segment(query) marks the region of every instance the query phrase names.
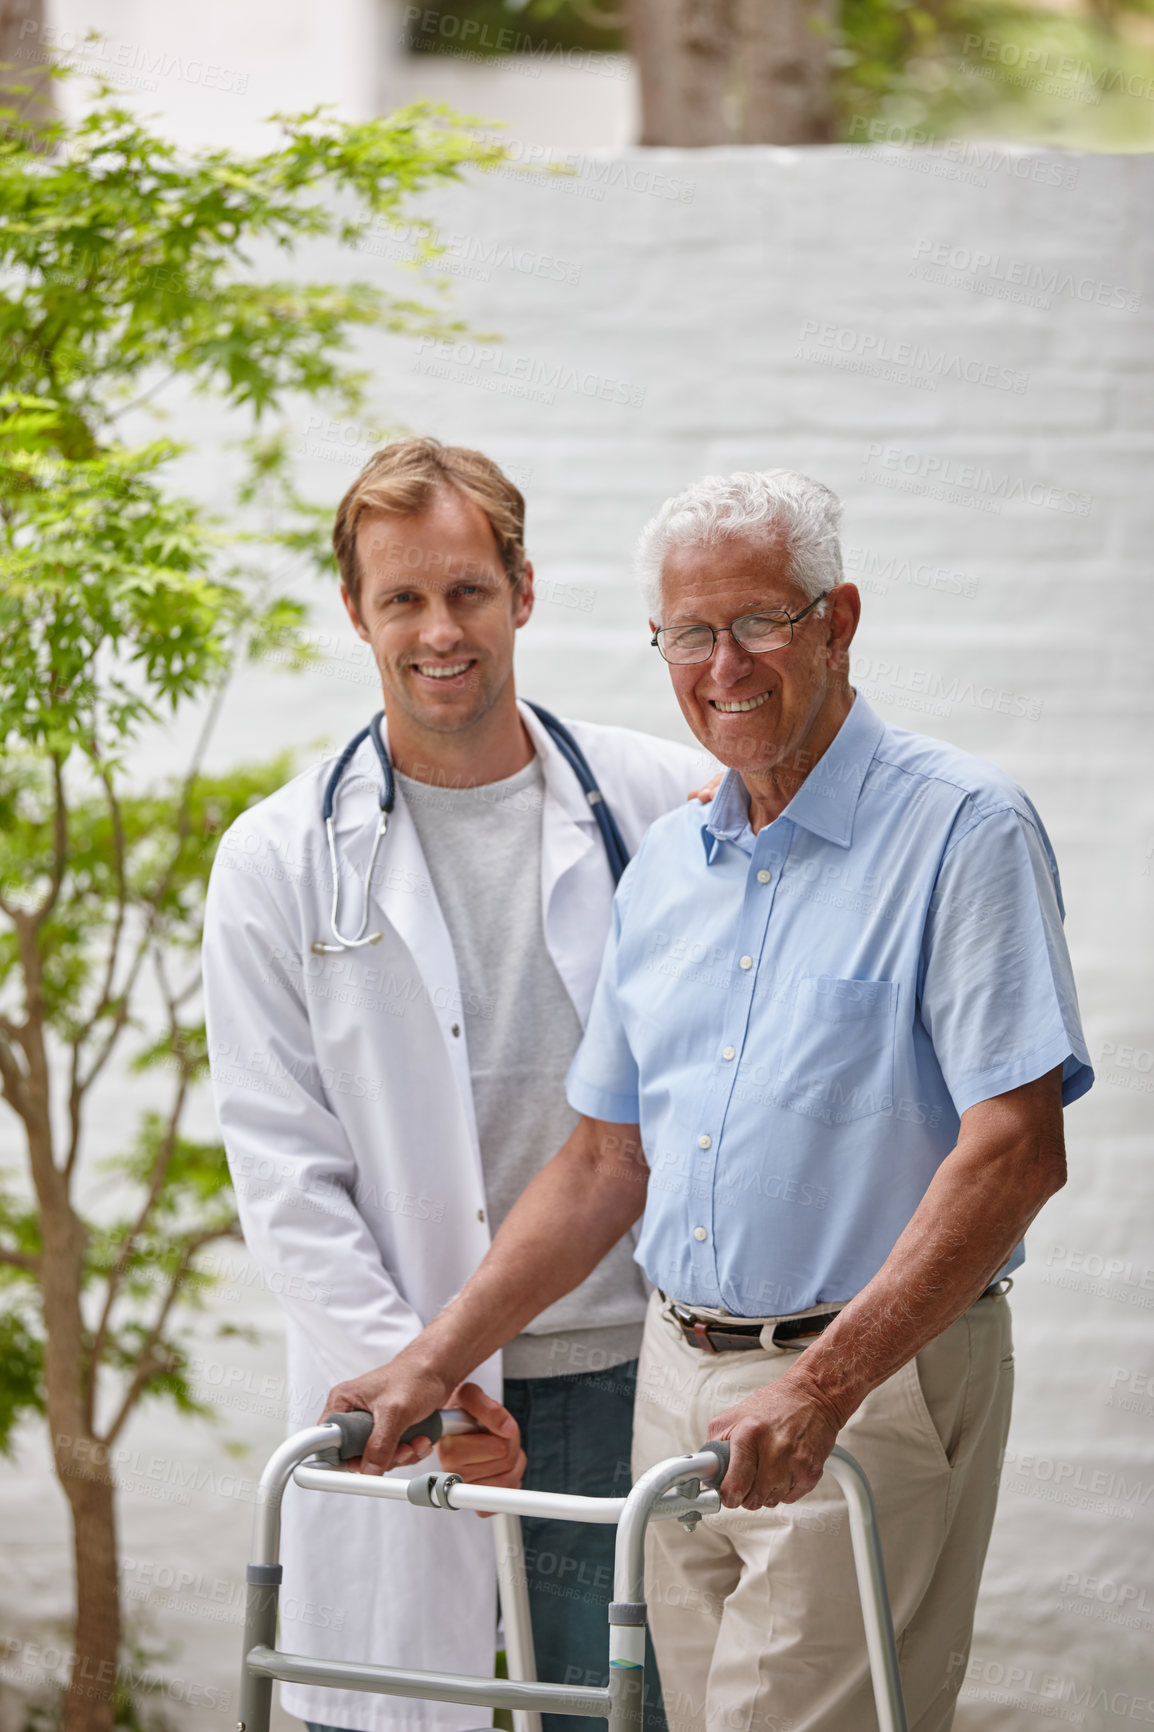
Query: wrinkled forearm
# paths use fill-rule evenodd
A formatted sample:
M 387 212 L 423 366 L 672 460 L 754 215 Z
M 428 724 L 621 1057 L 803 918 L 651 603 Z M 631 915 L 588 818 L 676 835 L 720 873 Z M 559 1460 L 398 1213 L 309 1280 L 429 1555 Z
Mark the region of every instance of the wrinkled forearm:
M 1049 1196 L 1065 1181 L 1060 1099 L 1060 1072 L 1055 1073 L 975 1108 L 964 1116 L 958 1143 L 938 1171 L 914 1215 L 881 1270 L 790 1370 L 789 1379 L 804 1386 L 839 1429 L 868 1395 L 945 1329 L 985 1291 Z
M 504 1222 L 482 1264 L 457 1297 L 430 1324 L 405 1355 L 445 1380 L 450 1388 L 518 1334 L 539 1313 L 581 1283 L 643 1212 L 648 1174 L 636 1127 L 610 1124 L 583 1118 L 567 1143 L 530 1184 Z

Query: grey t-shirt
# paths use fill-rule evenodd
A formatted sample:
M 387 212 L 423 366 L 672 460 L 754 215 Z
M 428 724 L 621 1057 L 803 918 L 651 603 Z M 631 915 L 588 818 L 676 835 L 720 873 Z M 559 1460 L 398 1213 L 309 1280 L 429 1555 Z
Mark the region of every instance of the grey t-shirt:
M 532 1178 L 566 1141 L 578 1121 L 564 1094 L 564 1078 L 582 1035 L 581 1023 L 544 941 L 541 887 L 541 839 L 545 776 L 536 756 L 522 771 L 502 781 L 470 788 L 446 788 L 397 775 L 397 782 L 415 825 L 456 957 L 490 1226 L 494 1234 Z M 579 1287 L 543 1312 L 505 1351 L 506 1377 L 537 1377 L 603 1369 L 637 1355 L 645 1307 L 645 1287 L 627 1235 Z

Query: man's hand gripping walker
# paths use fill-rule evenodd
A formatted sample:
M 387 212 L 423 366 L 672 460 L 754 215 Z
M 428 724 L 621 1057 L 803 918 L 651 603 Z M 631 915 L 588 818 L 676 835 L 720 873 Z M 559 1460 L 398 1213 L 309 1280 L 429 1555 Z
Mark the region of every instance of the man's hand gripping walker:
M 678 1519 L 688 1532 L 722 1508 L 718 1489 L 729 1465 L 729 1443 L 710 1441 L 693 1454 L 661 1461 L 642 1476 L 626 1497 L 600 1498 L 468 1484 L 453 1473 L 431 1472 L 381 1477 L 340 1471 L 339 1462 L 360 1456 L 374 1427 L 370 1412 L 331 1414 L 323 1423 L 292 1435 L 271 1457 L 261 1477 L 255 1514 L 252 1560 L 247 1569 L 247 1602 L 237 1732 L 268 1732 L 273 1680 L 514 1711 L 516 1732 L 540 1732 L 541 1712 L 604 1717 L 611 1732 L 641 1732 L 645 1650 L 644 1538 L 650 1520 Z M 276 1647 L 281 1499 L 290 1480 L 305 1491 L 400 1500 L 437 1512 L 471 1510 L 495 1515 L 499 1584 L 510 1678 L 477 1677 L 320 1659 L 283 1652 Z M 608 1609 L 609 1682 L 606 1688 L 537 1682 L 519 1517 L 523 1515 L 617 1525 L 613 1600 Z M 866 1475 L 851 1454 L 836 1445 L 827 1464 L 846 1497 L 879 1732 L 908 1732 L 874 1502 Z M 467 1418 L 450 1409 L 409 1428 L 401 1441 L 475 1429 Z

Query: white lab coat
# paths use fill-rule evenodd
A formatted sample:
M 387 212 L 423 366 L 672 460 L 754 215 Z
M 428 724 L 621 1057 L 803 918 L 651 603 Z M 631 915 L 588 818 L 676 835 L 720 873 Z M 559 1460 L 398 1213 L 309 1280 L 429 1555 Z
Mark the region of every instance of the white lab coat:
M 331 1385 L 391 1359 L 462 1286 L 490 1245 L 463 1014 L 452 947 L 412 821 L 399 794 L 375 871 L 369 928 L 384 932 L 381 943 L 328 957 L 310 953 L 314 939 L 330 940 L 331 878 L 320 815 L 331 759 L 300 776 L 241 817 L 223 838 L 210 882 L 203 970 L 214 1093 L 248 1247 L 287 1310 L 288 1430 L 314 1423 Z M 290 1484 L 284 1503 L 280 1645 L 312 1655 L 459 1672 L 491 1673 L 497 1612 L 491 1524 L 472 1517 L 304 1492 Z M 520 708 L 543 764 L 542 905 L 545 941 L 583 1024 L 589 1012 L 614 889 L 599 831 L 577 780 L 532 712 Z M 703 754 L 633 731 L 571 722 L 632 853 L 650 823 L 711 772 Z M 484 1711 L 359 1693 L 284 1686 L 283 1706 L 303 1719 L 371 1732 L 479 1726 Z M 378 807 L 381 770 L 367 739 L 343 772 L 336 809 L 342 931 L 355 933 Z M 491 1395 L 501 1396 L 497 1355 L 475 1375 Z

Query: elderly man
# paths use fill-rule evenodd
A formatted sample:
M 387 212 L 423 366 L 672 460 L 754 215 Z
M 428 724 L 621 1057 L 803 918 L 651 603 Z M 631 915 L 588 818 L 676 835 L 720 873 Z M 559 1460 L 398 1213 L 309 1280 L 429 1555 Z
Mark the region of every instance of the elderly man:
M 1066 948 L 1056 865 L 1036 811 L 1004 773 L 938 741 L 888 728 L 848 683 L 848 660 L 861 600 L 841 574 L 835 496 L 806 477 L 781 471 L 708 479 L 667 503 L 642 536 L 655 636 L 687 722 L 729 770 L 712 807 L 681 810 L 655 823 L 621 884 L 592 1012 L 567 1085 L 581 1124 L 526 1192 L 465 1290 L 392 1365 L 333 1392 L 338 1406 L 372 1406 L 378 1420 L 365 1466 L 388 1466 L 400 1428 L 437 1405 L 470 1369 L 581 1278 L 644 1211 L 638 1258 L 655 1287 L 643 1340 L 635 1425 L 635 1471 L 715 1436 L 732 1443 L 721 1516 L 689 1540 L 669 1523 L 651 1531 L 650 1615 L 671 1727 L 857 1732 L 875 1723 L 843 1507 L 822 1466 L 839 1438 L 859 1458 L 875 1486 L 911 1729 L 948 1729 L 964 1669 L 1010 1411 L 1013 1360 L 1006 1292 L 1025 1228 L 1064 1179 L 1062 1108 L 1092 1084 Z

